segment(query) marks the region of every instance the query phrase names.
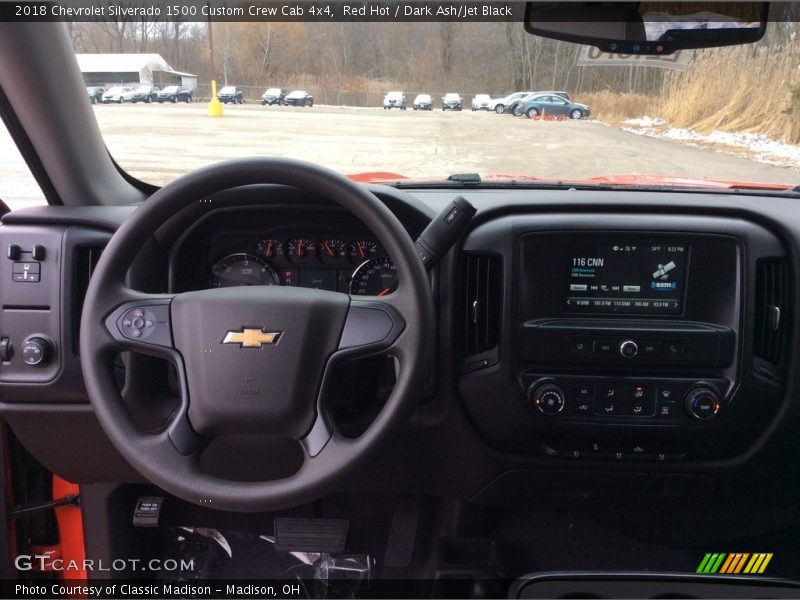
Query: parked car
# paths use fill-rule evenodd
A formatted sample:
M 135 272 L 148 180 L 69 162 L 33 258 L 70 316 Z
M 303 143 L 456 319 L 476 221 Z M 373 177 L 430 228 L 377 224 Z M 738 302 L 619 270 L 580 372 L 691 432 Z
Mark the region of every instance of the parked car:
M 112 102 L 121 103 L 124 101 L 124 95 L 132 91 L 132 88 L 124 86 L 114 86 L 107 90 L 102 96 L 102 103 L 110 103 Z
M 166 87 L 158 93 L 157 99 L 159 103 L 168 102 L 176 103 L 180 101 L 188 103 L 192 102 L 192 91 L 188 88 L 180 86 L 170 86 Z
M 583 104 L 570 102 L 558 95 L 552 94 L 537 94 L 520 105 L 518 110 L 520 115 L 524 115 L 529 118 L 535 116 L 545 115 L 567 116 L 572 119 L 579 119 L 588 118 L 591 114 L 589 107 Z
M 472 111 L 481 110 L 490 110 L 489 105 L 490 107 L 491 99 L 488 94 L 476 94 L 472 99 L 471 103 L 471 107 Z
M 508 114 L 512 114 L 515 116 L 521 116 L 526 113 L 521 107 L 533 99 L 543 95 L 551 95 L 560 97 L 571 103 L 572 99 L 571 97 L 567 92 L 561 91 L 537 91 L 530 93 L 526 96 L 508 105 L 504 111 Z
M 389 110 L 393 108 L 399 108 L 402 110 L 406 110 L 406 97 L 403 91 L 390 91 L 384 98 L 383 103 L 383 107 L 385 110 Z
M 223 86 L 217 94 L 217 99 L 221 102 L 226 104 L 230 103 L 237 104 L 244 104 L 244 95 L 242 90 L 235 86 Z
M 285 89 L 281 88 L 268 88 L 262 96 L 262 105 L 272 105 L 276 104 L 279 105 L 283 103 L 286 95 Z
M 492 100 L 489 105 L 489 109 L 494 111 L 499 114 L 503 113 L 508 105 L 530 94 L 530 91 L 524 91 L 520 92 L 516 92 L 503 97 Z
M 89 99 L 91 104 L 96 104 L 102 101 L 102 97 L 105 92 L 105 88 L 100 86 L 87 86 L 86 88 Z
M 158 94 L 161 88 L 149 85 L 142 85 L 123 96 L 124 101 L 135 103 L 140 102 L 151 103 L 157 100 Z
M 285 97 L 284 103 L 285 105 L 300 106 L 306 106 L 313 107 L 314 97 L 304 90 L 294 90 Z
M 461 97 L 458 93 L 447 93 L 442 99 L 442 111 L 451 110 L 461 111 L 463 107 L 463 101 Z
M 413 102 L 413 110 L 426 110 L 430 111 L 433 110 L 433 103 L 432 98 L 430 94 L 418 94 L 415 98 Z

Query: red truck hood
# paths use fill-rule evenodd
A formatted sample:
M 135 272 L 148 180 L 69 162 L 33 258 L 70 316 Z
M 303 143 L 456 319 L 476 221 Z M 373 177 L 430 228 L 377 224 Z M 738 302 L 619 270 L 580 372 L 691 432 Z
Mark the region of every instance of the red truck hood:
M 529 182 L 583 185 L 635 186 L 694 187 L 698 188 L 717 189 L 769 190 L 782 191 L 791 189 L 793 184 L 782 184 L 731 180 L 703 179 L 657 175 L 615 175 L 601 176 L 582 179 L 564 179 L 556 180 L 524 175 L 500 174 L 492 174 L 480 177 L 482 182 Z M 389 172 L 367 172 L 349 175 L 350 180 L 365 183 L 398 183 L 409 184 L 418 183 L 422 184 L 446 181 L 446 178 L 412 179 L 400 174 Z

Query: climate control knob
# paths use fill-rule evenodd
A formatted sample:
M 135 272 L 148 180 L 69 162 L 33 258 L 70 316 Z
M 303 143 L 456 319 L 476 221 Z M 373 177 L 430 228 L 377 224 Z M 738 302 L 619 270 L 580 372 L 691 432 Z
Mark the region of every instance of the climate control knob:
M 701 420 L 707 420 L 716 416 L 719 412 L 721 405 L 718 395 L 714 390 L 706 387 L 695 387 L 688 392 L 685 399 L 685 407 L 687 412 L 692 416 Z
M 22 349 L 22 359 L 28 365 L 40 367 L 46 365 L 52 354 L 52 344 L 47 340 L 40 337 L 32 337 L 24 342 Z
M 551 383 L 544 383 L 546 384 L 535 385 L 530 388 L 528 395 L 529 399 L 540 413 L 550 416 L 555 415 L 563 411 L 566 403 L 565 395 L 563 391 L 558 385 Z

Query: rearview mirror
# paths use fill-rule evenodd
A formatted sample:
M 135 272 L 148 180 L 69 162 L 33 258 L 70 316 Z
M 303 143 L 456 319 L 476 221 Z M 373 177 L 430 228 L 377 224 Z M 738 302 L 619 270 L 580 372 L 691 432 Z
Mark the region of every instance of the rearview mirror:
M 768 2 L 706 2 L 530 2 L 526 3 L 525 26 L 526 32 L 544 37 L 599 47 L 603 52 L 633 54 L 671 54 L 677 50 L 753 43 L 761 39 L 766 29 Z

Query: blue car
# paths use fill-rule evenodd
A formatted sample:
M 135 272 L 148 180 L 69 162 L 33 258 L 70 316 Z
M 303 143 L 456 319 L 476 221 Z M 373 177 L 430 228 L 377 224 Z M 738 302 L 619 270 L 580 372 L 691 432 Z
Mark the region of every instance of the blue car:
M 588 118 L 591 114 L 590 108 L 586 105 L 569 101 L 561 96 L 554 94 L 541 94 L 543 95 L 534 96 L 521 103 L 515 114 L 524 115 L 529 118 L 533 117 L 537 117 L 543 114 L 551 116 L 565 116 L 571 119 L 583 119 Z

